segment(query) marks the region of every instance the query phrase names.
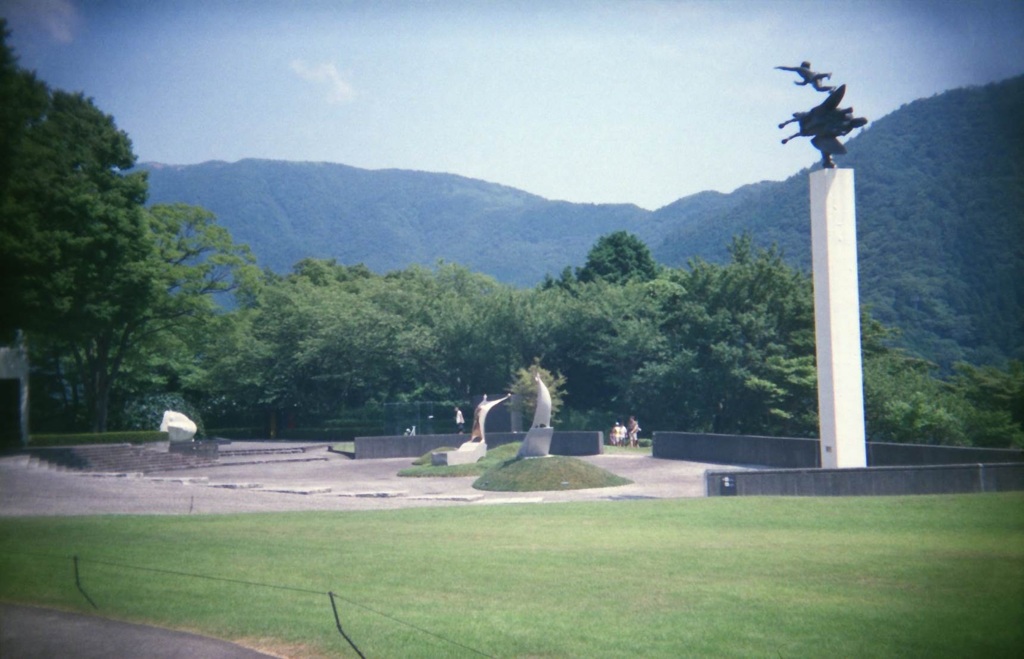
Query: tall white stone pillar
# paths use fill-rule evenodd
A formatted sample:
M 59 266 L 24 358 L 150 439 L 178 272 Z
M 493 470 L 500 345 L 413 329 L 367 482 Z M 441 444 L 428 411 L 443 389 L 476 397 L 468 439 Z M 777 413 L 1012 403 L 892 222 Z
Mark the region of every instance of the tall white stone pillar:
M 810 190 L 812 249 L 820 435 L 821 467 L 826 468 L 866 467 L 866 453 L 864 415 L 854 187 L 853 169 L 823 169 L 810 174 Z

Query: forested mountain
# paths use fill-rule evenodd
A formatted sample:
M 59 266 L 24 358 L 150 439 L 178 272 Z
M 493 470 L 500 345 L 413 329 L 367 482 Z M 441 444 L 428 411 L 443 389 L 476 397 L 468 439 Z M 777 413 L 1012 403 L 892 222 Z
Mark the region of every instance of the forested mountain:
M 283 273 L 304 257 L 334 258 L 345 264 L 363 263 L 378 273 L 447 259 L 514 285 L 533 286 L 546 275 L 582 265 L 597 237 L 624 229 L 645 240 L 660 263 L 678 267 L 695 257 L 723 263 L 732 236 L 748 232 L 757 245 L 779 244 L 790 263 L 809 268 L 808 169 L 786 180 L 745 186 L 730 194 L 699 192 L 651 213 L 631 205 L 589 205 L 547 200 L 512 188 L 452 175 L 398 170 L 369 171 L 337 164 L 247 160 L 184 166 L 150 164 L 150 201 L 195 203 L 214 212 L 236 240 L 250 245 L 261 265 Z M 904 346 L 945 366 L 961 359 L 984 364 L 1024 356 L 1024 81 L 1023 77 L 984 87 L 957 90 L 914 102 L 874 122 L 847 143 L 850 152 L 838 164 L 856 170 L 861 296 L 877 318 L 901 331 Z M 807 148 L 807 144 L 795 144 L 780 148 Z
M 535 285 L 546 274 L 570 264 L 581 264 L 596 237 L 622 228 L 637 232 L 650 213 L 632 205 L 586 205 L 551 201 L 508 187 L 453 175 L 401 170 L 369 171 L 339 164 L 249 160 L 234 163 L 212 162 L 188 166 L 143 165 L 150 171 L 150 197 L 152 202 L 180 201 L 212 210 L 236 240 L 250 245 L 262 266 L 287 273 L 297 261 L 307 257 L 332 258 L 346 265 L 362 263 L 380 274 L 414 264 L 433 265 L 440 259 L 457 263 L 515 285 Z

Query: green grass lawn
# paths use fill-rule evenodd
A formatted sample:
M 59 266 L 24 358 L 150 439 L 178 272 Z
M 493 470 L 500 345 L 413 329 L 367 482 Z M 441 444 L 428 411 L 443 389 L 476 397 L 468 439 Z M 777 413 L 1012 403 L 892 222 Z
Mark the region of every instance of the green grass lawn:
M 96 614 L 198 631 L 295 656 L 355 656 L 336 630 L 327 591 L 337 592 L 343 627 L 367 657 L 497 656 L 502 657 L 890 657 L 1018 657 L 1024 649 L 1024 493 L 1009 494 L 867 498 L 732 498 L 406 509 L 397 511 L 206 516 L 122 516 L 0 519 L 0 599 L 92 612 L 92 607 L 76 588 L 70 555 L 78 555 L 82 590 L 99 606 Z

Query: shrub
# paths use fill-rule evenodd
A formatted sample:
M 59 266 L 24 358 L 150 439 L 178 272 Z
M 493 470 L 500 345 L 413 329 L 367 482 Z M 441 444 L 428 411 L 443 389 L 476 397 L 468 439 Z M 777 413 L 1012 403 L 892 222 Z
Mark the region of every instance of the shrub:
M 168 441 L 168 433 L 157 431 L 124 431 L 120 432 L 94 433 L 60 434 L 48 434 L 30 435 L 29 446 L 36 447 L 67 446 L 90 444 L 117 444 L 130 443 L 134 444 L 163 441 Z
M 136 430 L 159 429 L 165 411 L 170 410 L 176 411 L 185 415 L 197 425 L 196 439 L 206 437 L 203 421 L 199 410 L 180 395 L 175 393 L 162 393 L 142 396 L 132 399 L 126 404 L 121 416 L 121 425 L 127 430 Z

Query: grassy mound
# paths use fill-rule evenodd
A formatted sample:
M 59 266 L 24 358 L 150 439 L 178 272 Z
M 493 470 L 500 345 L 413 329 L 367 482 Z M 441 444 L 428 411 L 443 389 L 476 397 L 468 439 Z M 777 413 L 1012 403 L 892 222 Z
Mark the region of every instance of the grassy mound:
M 514 459 L 507 460 L 490 469 L 472 484 L 475 489 L 491 491 L 516 492 L 549 491 L 611 487 L 632 484 L 630 480 L 620 477 L 594 465 L 575 458 L 560 456 L 550 456 L 543 458 Z
M 431 466 L 431 453 L 438 451 L 457 450 L 441 448 L 429 452 L 414 461 L 414 466 L 398 472 L 398 476 L 407 477 L 448 477 L 479 476 L 497 465 L 515 458 L 522 442 L 515 442 L 493 448 L 489 448 L 486 455 L 476 463 L 450 466 Z

